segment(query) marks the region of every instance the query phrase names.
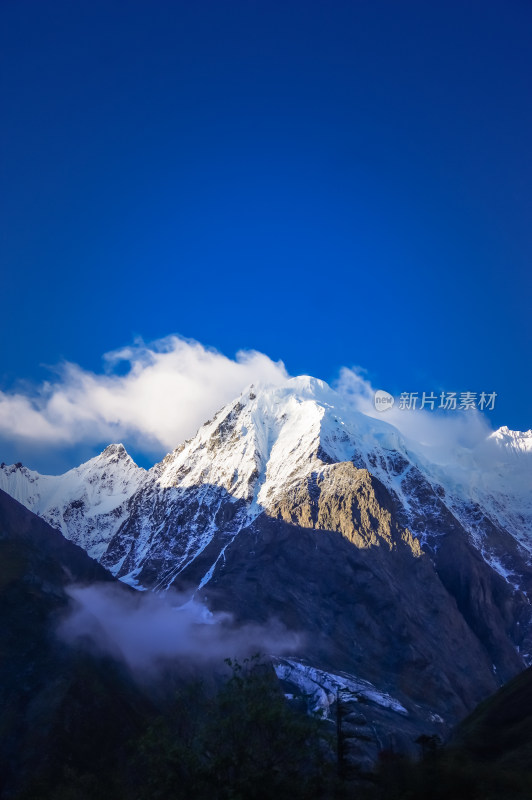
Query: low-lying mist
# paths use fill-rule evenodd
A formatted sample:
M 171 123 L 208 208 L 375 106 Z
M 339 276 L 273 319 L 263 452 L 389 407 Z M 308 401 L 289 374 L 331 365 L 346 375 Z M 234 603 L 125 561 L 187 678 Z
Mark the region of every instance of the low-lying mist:
M 288 630 L 278 621 L 273 619 L 264 625 L 252 624 L 238 625 L 230 614 L 222 612 L 211 612 L 205 605 L 191 597 L 172 592 L 161 595 L 150 592 L 136 592 L 127 590 L 119 584 L 94 584 L 89 586 L 72 585 L 67 590 L 72 602 L 71 610 L 59 626 L 58 635 L 69 643 L 83 646 L 124 661 L 138 678 L 157 677 L 158 673 L 170 665 L 186 667 L 192 665 L 205 666 L 231 658 L 242 658 L 257 653 L 281 655 L 297 651 L 302 643 L 302 635 Z

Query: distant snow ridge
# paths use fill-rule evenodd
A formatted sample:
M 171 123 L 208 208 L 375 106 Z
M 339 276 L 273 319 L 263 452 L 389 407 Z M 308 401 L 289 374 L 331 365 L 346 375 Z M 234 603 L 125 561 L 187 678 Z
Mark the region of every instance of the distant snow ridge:
M 251 386 L 202 426 L 196 434 L 147 472 L 136 465 L 121 445 L 111 445 L 98 456 L 61 476 L 42 476 L 22 466 L 0 468 L 0 487 L 51 523 L 124 580 L 138 586 L 147 585 L 165 589 L 194 562 L 202 571 L 198 583 L 205 585 L 223 562 L 224 550 L 243 528 L 276 504 L 283 495 L 311 475 L 319 475 L 331 464 L 348 461 L 370 472 L 388 488 L 396 500 L 401 524 L 409 528 L 425 547 L 435 548 L 450 513 L 462 524 L 484 559 L 513 585 L 519 585 L 518 560 L 532 555 L 532 432 L 520 433 L 501 428 L 475 449 L 461 449 L 452 465 L 439 463 L 383 419 L 375 419 L 360 412 L 324 382 L 307 376 L 289 379 L 282 387 Z
M 78 467 L 58 476 L 41 475 L 21 465 L 4 466 L 0 471 L 0 487 L 13 497 L 86 550 L 90 556 L 98 560 L 102 557 L 110 540 L 125 519 L 127 501 L 137 491 L 147 472 L 136 465 L 121 444 L 111 444 L 101 454 Z

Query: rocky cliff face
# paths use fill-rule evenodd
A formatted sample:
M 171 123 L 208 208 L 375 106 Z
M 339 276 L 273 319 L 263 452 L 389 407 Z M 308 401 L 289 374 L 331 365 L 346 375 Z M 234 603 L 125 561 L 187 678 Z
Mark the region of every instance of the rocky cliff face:
M 499 430 L 478 450 L 461 452 L 452 469 L 414 449 L 393 426 L 355 411 L 323 382 L 300 377 L 277 389 L 248 389 L 159 464 L 147 472 L 136 467 L 121 446 L 113 445 L 89 463 L 58 478 L 39 476 L 20 466 L 0 469 L 0 485 L 84 547 L 115 575 L 135 586 L 160 589 L 190 588 L 206 597 L 212 607 L 231 611 L 238 619 L 263 621 L 273 615 L 306 636 L 302 659 L 320 674 L 344 672 L 393 696 L 418 726 L 444 726 L 458 720 L 479 700 L 530 662 L 532 651 L 530 616 L 532 528 L 531 477 L 532 435 Z M 294 679 L 304 671 L 304 664 L 291 672 Z

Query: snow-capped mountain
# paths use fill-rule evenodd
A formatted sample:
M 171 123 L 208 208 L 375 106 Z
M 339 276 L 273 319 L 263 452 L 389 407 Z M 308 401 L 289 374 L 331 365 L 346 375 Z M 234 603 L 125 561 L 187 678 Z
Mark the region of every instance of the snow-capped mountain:
M 160 542 L 170 530 L 174 535 L 166 551 L 172 566 L 167 573 L 159 569 L 158 584 L 165 587 L 204 551 L 216 533 L 223 529 L 232 536 L 265 511 L 278 515 L 280 501 L 309 476 L 326 475 L 330 465 L 346 462 L 367 470 L 388 488 L 397 501 L 400 520 L 423 545 L 434 546 L 440 533 L 443 509 L 455 515 L 485 559 L 504 576 L 518 582 L 518 565 L 532 550 L 532 431 L 523 433 L 501 428 L 473 450 L 462 449 L 450 465 L 431 461 L 390 424 L 358 412 L 324 382 L 305 376 L 288 380 L 284 387 L 249 388 L 202 426 L 195 437 L 181 445 L 148 472 L 136 466 L 121 444 L 108 446 L 100 455 L 61 476 L 43 476 L 18 464 L 0 468 L 0 487 L 107 565 L 115 574 L 134 582 L 155 549 L 161 559 Z
M 19 465 L 0 468 L 0 487 L 47 520 L 123 580 L 139 588 L 190 588 L 208 598 L 209 606 L 231 611 L 238 619 L 262 622 L 272 615 L 306 635 L 305 657 L 313 668 L 337 674 L 343 671 L 391 696 L 425 725 L 458 719 L 480 699 L 532 660 L 531 604 L 532 590 L 532 434 L 500 429 L 474 448 L 461 448 L 452 458 L 417 446 L 386 421 L 364 415 L 322 381 L 300 376 L 279 387 L 250 387 L 202 426 L 196 434 L 147 472 L 135 465 L 121 445 L 111 445 L 99 456 L 59 477 L 41 476 Z
M 0 488 L 59 530 L 67 538 L 84 548 L 92 558 L 101 559 L 112 536 L 126 517 L 126 503 L 139 486 L 147 473 L 135 464 L 121 444 L 111 444 L 98 456 L 62 475 L 56 476 L 42 475 L 19 464 L 9 466 L 3 465 L 0 471 Z

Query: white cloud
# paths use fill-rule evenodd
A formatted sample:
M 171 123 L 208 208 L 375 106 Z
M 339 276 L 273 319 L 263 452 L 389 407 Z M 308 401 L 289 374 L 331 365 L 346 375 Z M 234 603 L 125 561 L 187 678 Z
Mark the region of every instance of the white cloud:
M 53 379 L 35 388 L 33 392 L 24 391 L 0 393 L 0 433 L 5 459 L 8 454 L 33 465 L 41 452 L 43 461 L 50 464 L 51 453 L 85 448 L 81 457 L 90 457 L 88 449 L 119 441 L 147 457 L 159 458 L 193 435 L 203 423 L 251 383 L 281 385 L 289 377 L 282 362 L 274 362 L 267 355 L 254 351 L 241 351 L 232 359 L 195 341 L 171 336 L 150 344 L 139 341 L 131 346 L 104 355 L 104 369 L 99 373 L 88 371 L 76 364 L 66 363 L 59 366 Z M 484 415 L 474 411 L 443 414 L 436 411 L 404 411 L 395 406 L 381 414 L 374 408 L 374 388 L 360 368 L 351 369 L 343 368 L 335 387 L 347 402 L 365 414 L 391 424 L 399 430 L 412 450 L 441 465 L 454 463 L 457 450 L 474 450 L 492 431 Z M 72 452 L 70 463 L 76 463 L 77 454 Z
M 201 424 L 251 383 L 280 384 L 287 378 L 283 362 L 274 362 L 265 355 L 255 351 L 240 351 L 233 360 L 194 341 L 171 336 L 148 345 L 138 342 L 132 346 L 108 354 L 104 357 L 106 370 L 99 374 L 88 371 L 75 364 L 65 363 L 58 368 L 56 380 L 38 386 L 31 396 L 23 392 L 0 393 L 0 436 L 6 440 L 35 445 L 71 446 L 76 443 L 124 441 L 138 444 L 142 451 L 157 454 L 173 449 L 197 430 Z M 116 374 L 116 367 L 122 362 L 129 362 L 127 374 Z
M 261 625 L 251 623 L 238 626 L 230 614 L 223 612 L 210 612 L 207 607 L 195 600 L 171 591 L 164 595 L 126 591 L 122 585 L 109 583 L 86 586 L 70 586 L 67 591 L 73 602 L 69 616 L 61 622 L 57 633 L 67 641 L 80 641 L 86 645 L 90 642 L 99 650 L 123 659 L 139 677 L 148 677 L 167 665 L 169 660 L 176 666 L 189 662 L 204 664 L 211 662 L 221 663 L 227 657 L 241 658 L 259 652 L 279 655 L 296 652 L 304 644 L 302 635 L 288 629 L 274 618 Z

